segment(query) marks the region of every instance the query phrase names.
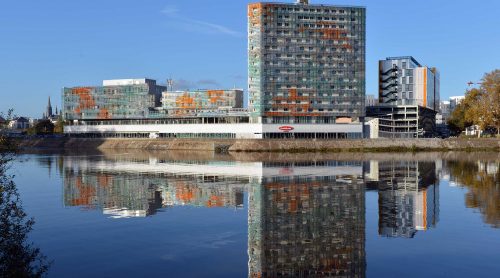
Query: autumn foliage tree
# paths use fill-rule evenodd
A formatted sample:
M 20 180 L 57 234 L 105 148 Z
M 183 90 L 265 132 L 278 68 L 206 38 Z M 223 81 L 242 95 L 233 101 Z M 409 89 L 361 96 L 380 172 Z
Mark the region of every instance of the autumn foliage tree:
M 465 99 L 457 105 L 456 109 L 452 113 L 448 121 L 449 128 L 456 133 L 459 133 L 469 126 L 474 125 L 478 125 L 481 131 L 491 128 L 496 129 L 498 135 L 500 132 L 500 70 L 497 69 L 489 73 L 485 74 L 481 81 L 481 86 L 478 88 L 474 88 L 467 91 L 465 95 Z

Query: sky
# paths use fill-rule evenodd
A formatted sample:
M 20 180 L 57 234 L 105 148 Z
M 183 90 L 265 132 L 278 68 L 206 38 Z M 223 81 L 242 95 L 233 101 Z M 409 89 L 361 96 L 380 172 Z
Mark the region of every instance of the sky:
M 153 78 L 164 84 L 167 78 L 175 79 L 179 88 L 247 88 L 247 4 L 254 1 L 237 0 L 49 0 L 1 0 L 0 5 L 0 112 L 13 108 L 18 116 L 42 117 L 49 95 L 54 106 L 61 107 L 61 87 L 100 85 L 103 79 L 134 78 Z M 422 64 L 439 68 L 441 76 L 441 99 L 464 94 L 468 81 L 479 81 L 484 73 L 500 68 L 500 1 L 496 0 L 420 0 L 416 1 L 386 0 L 310 0 L 311 4 L 358 5 L 367 7 L 367 55 L 366 59 L 367 93 L 377 95 L 378 77 L 378 60 L 391 56 L 413 56 Z M 295 0 L 280 0 L 291 3 Z

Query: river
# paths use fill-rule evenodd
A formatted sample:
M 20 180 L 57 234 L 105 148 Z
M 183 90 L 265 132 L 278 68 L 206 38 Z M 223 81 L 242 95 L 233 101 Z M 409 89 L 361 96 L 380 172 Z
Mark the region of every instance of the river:
M 43 255 L 49 277 L 272 277 L 280 276 L 299 277 L 423 277 L 491 277 L 500 274 L 500 155 L 496 153 L 433 153 L 357 154 L 349 153 L 329 154 L 237 153 L 224 155 L 207 152 L 146 152 L 108 151 L 91 153 L 57 154 L 50 153 L 18 155 L 9 171 L 18 189 L 22 210 L 35 221 L 26 240 Z

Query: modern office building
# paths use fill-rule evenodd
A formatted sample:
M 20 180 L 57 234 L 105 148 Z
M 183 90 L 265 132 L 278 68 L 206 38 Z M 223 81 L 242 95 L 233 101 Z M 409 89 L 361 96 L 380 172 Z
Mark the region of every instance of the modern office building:
M 223 108 L 229 109 L 238 108 L 242 109 L 244 105 L 243 96 L 243 90 L 239 89 L 233 89 L 229 90 L 206 90 L 184 91 L 167 91 L 162 93 L 162 106 L 168 115 L 195 115 L 198 113 L 213 111 Z
M 440 100 L 440 76 L 437 69 L 423 66 L 411 56 L 404 56 L 402 57 L 390 57 L 385 60 L 379 61 L 379 104 L 367 108 L 367 117 L 379 119 L 378 125 L 379 133 L 377 137 L 396 138 L 410 138 L 433 137 L 437 135 L 436 130 L 436 115 L 439 110 Z
M 348 6 L 310 5 L 307 0 L 294 3 L 256 3 L 248 5 L 248 59 L 249 107 L 252 123 L 288 125 L 307 124 L 320 124 L 325 131 L 337 124 L 361 123 L 365 113 L 364 108 L 365 92 L 365 8 Z M 360 134 L 363 128 L 360 124 L 352 126 L 353 132 Z
M 379 98 L 381 104 L 402 105 L 416 105 L 428 108 L 438 112 L 440 97 L 440 76 L 439 71 L 435 68 L 430 68 L 426 66 L 422 66 L 417 60 L 410 56 L 405 56 L 401 57 L 390 57 L 383 60 L 379 61 Z
M 158 91 L 166 88 L 162 86 L 158 86 L 154 80 L 148 79 L 105 80 L 102 87 L 86 87 L 64 88 L 63 93 L 64 113 L 66 122 L 64 129 L 65 133 L 71 137 L 112 138 L 207 138 L 224 139 L 247 138 L 309 138 L 332 139 L 361 138 L 362 124 L 303 124 L 291 125 L 252 123 L 247 109 L 242 108 L 243 100 L 241 90 L 202 90 L 180 93 L 163 91 L 163 97 L 159 100 L 164 102 L 163 106 L 156 104 L 156 99 L 161 95 Z
M 141 79 L 104 80 L 102 86 L 89 86 L 83 87 L 63 88 L 63 116 L 65 120 L 98 120 L 121 119 L 141 119 L 148 118 L 152 114 L 154 107 L 160 106 L 161 94 L 167 87 L 157 85 L 155 80 L 143 78 Z
M 248 5 L 249 97 L 248 110 L 244 108 L 241 90 L 201 90 L 180 93 L 168 92 L 166 87 L 157 85 L 153 79 L 132 79 L 103 81 L 103 86 L 68 88 L 63 89 L 64 117 L 68 122 L 64 132 L 72 136 L 94 137 L 171 138 L 281 138 L 328 139 L 361 138 L 363 134 L 363 119 L 365 112 L 365 7 L 311 5 L 305 0 L 294 4 L 272 3 L 257 3 Z

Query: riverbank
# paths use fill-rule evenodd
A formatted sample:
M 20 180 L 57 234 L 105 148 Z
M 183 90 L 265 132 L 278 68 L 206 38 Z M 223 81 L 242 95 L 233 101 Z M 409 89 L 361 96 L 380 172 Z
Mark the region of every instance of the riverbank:
M 340 152 L 399 152 L 440 151 L 500 151 L 500 139 L 488 138 L 475 138 L 427 139 L 370 139 L 348 140 L 294 140 L 262 139 L 208 140 L 200 139 L 196 140 L 190 139 L 88 139 L 66 138 L 38 138 L 20 140 L 20 147 L 24 150 L 48 149 L 55 150 L 77 150 L 126 149 L 162 151 L 177 150 L 224 152 Z

